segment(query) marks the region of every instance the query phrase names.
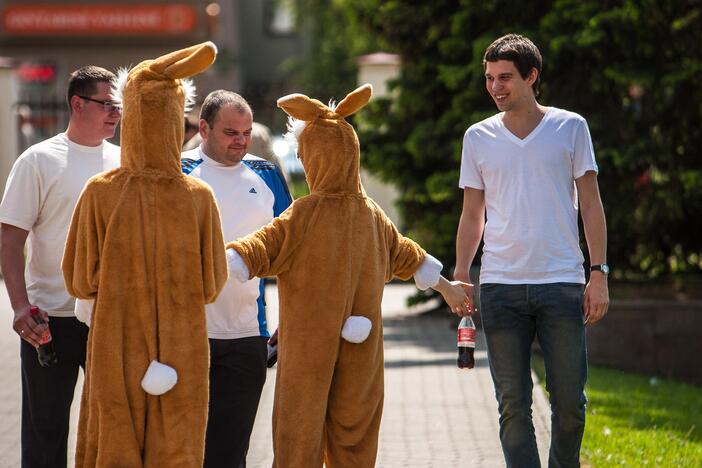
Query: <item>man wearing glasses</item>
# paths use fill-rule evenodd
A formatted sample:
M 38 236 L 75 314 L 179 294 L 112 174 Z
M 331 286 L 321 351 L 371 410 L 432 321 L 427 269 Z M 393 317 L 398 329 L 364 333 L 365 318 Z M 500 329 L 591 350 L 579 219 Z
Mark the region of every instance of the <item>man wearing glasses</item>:
M 73 398 L 79 367 L 84 367 L 88 327 L 74 317 L 74 300 L 66 292 L 60 265 L 73 210 L 85 183 L 93 175 L 119 166 L 119 147 L 104 141 L 114 136 L 121 114 L 111 101 L 110 90 L 114 73 L 99 67 L 86 65 L 70 75 L 67 96 L 71 116 L 66 131 L 34 145 L 22 153 L 16 161 L 8 178 L 0 209 L 1 236 L 0 245 L 0 262 L 14 314 L 13 328 L 21 339 L 22 399 L 21 447 L 23 468 L 66 466 L 70 406 Z M 58 362 L 51 367 L 41 367 L 37 359 L 37 349 L 45 326 L 37 324 L 30 316 L 30 306 L 37 306 L 49 325 Z M 29 239 L 25 265 L 24 246 Z

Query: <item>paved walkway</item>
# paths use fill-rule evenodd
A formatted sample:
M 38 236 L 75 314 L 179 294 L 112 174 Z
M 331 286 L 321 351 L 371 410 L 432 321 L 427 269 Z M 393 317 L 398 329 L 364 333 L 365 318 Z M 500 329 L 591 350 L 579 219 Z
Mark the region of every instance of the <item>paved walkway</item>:
M 478 334 L 475 370 L 457 370 L 455 344 L 457 319 L 450 314 L 424 313 L 418 308 L 407 309 L 405 298 L 416 290 L 413 285 L 392 285 L 387 287 L 383 304 L 385 345 L 385 401 L 377 464 L 378 468 L 421 467 L 449 468 L 454 467 L 497 467 L 505 466 L 498 438 L 497 411 L 482 335 Z M 0 389 L 0 467 L 14 468 L 19 466 L 19 428 L 20 396 L 19 345 L 10 325 L 10 309 L 4 286 L 0 285 L 0 303 L 5 319 L 0 325 L 0 374 L 2 378 Z M 272 460 L 271 435 L 271 417 L 275 368 L 269 371 L 251 443 L 248 461 L 249 468 L 269 467 Z M 542 461 L 545 467 L 548 441 L 548 404 L 540 387 L 536 387 L 534 409 L 535 425 Z M 277 304 L 276 289 L 270 287 L 268 301 L 271 312 L 271 321 L 275 326 L 277 311 L 273 305 Z M 75 446 L 75 416 L 69 447 Z M 77 417 L 77 403 L 73 414 Z

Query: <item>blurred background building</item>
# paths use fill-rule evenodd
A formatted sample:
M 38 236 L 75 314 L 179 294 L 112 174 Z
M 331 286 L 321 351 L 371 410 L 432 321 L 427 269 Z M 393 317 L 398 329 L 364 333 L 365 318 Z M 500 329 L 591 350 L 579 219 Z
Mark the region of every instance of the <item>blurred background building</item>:
M 223 0 L 219 1 L 187 0 L 171 1 L 155 0 L 133 1 L 78 0 L 70 1 L 42 0 L 0 0 L 0 85 L 2 89 L 0 101 L 0 128 L 3 144 L 0 148 L 0 181 L 3 185 L 13 161 L 26 148 L 65 129 L 68 117 L 65 93 L 68 74 L 80 66 L 93 64 L 112 70 L 135 65 L 142 61 L 182 47 L 209 40 L 218 45 L 219 55 L 213 67 L 194 79 L 201 99 L 212 90 L 223 88 L 237 91 L 246 97 L 254 107 L 256 121 L 270 126 L 275 116 L 275 99 L 290 90 L 284 75 L 278 72 L 281 63 L 287 58 L 298 54 L 303 46 L 301 36 L 297 33 L 290 0 Z
M 301 166 L 294 149 L 282 140 L 286 118 L 275 106 L 276 99 L 291 92 L 311 92 L 297 87 L 294 71 L 284 65 L 310 52 L 313 29 L 296 20 L 297 0 L 122 0 L 0 0 L 0 138 L 0 190 L 4 190 L 5 181 L 14 161 L 25 148 L 65 130 L 68 120 L 68 110 L 65 98 L 68 75 L 81 66 L 92 64 L 114 71 L 186 46 L 210 40 L 218 46 L 218 56 L 214 66 L 194 78 L 200 103 L 210 91 L 222 88 L 239 92 L 252 104 L 255 121 L 271 129 L 272 145 L 265 153 L 275 153 L 297 197 L 308 192 Z M 397 76 L 400 66 L 398 55 L 372 54 L 357 59 L 358 83 L 372 82 L 376 96 L 387 95 L 385 82 Z M 362 176 L 367 191 L 386 211 L 396 224 L 402 225 L 395 204 L 398 194 L 394 188 L 364 170 Z M 314 75 L 314 82 L 336 85 L 334 77 Z M 344 97 L 312 94 L 323 100 Z M 119 144 L 119 132 L 112 141 Z

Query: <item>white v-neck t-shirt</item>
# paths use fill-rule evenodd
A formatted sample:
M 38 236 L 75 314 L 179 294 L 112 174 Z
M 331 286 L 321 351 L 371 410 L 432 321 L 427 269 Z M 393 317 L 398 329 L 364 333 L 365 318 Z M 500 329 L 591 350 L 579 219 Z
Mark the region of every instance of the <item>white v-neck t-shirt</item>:
M 590 135 L 585 119 L 578 114 L 548 106 L 545 114 L 535 129 L 525 139 L 520 139 L 508 130 L 503 123 L 503 112 L 471 126 L 464 135 L 459 187 L 484 190 L 487 219 L 484 232 L 484 243 L 480 279 L 481 283 L 520 284 L 538 284 L 560 282 L 584 283 L 583 258 L 579 243 L 577 194 L 575 180 L 589 171 L 598 171 Z
M 16 161 L 8 178 L 0 209 L 0 222 L 18 227 L 30 232 L 27 239 L 27 263 L 25 269 L 25 277 L 27 292 L 30 303 L 39 307 L 51 316 L 69 317 L 74 315 L 74 300 L 66 290 L 61 265 L 66 240 L 74 208 L 88 179 L 101 172 L 117 168 L 120 163 L 120 148 L 106 141 L 95 147 L 84 146 L 70 141 L 64 132 L 29 147 Z

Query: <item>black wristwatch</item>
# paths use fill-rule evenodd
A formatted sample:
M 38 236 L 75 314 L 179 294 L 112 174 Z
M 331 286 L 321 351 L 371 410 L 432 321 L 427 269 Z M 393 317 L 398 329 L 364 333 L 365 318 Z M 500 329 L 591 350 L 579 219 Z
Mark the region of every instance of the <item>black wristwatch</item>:
M 591 265 L 590 270 L 591 272 L 595 271 L 599 271 L 606 275 L 610 274 L 610 269 L 608 265 L 606 264 L 598 264 L 596 265 Z

